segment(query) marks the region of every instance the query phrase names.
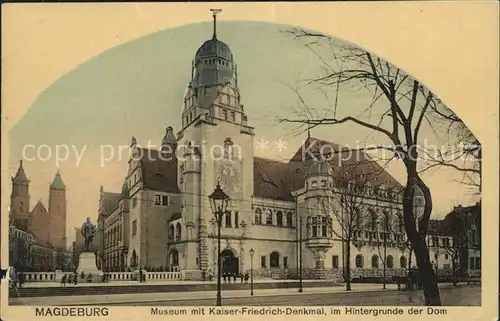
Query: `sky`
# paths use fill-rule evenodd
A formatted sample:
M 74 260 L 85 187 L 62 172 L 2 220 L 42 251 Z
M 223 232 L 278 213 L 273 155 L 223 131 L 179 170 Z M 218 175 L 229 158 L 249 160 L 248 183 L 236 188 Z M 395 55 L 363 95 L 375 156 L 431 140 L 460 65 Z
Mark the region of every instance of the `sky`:
M 128 158 L 126 153 L 109 162 L 101 163 L 101 146 L 128 146 L 133 135 L 138 139 L 139 144 L 153 143 L 159 145 L 167 125 L 179 129 L 183 97 L 190 75 L 191 62 L 198 47 L 213 34 L 211 22 L 205 22 L 155 32 L 101 51 L 91 59 L 77 65 L 43 90 L 38 88 L 39 94 L 26 112 L 19 117 L 9 133 L 10 155 L 8 169 L 10 175 L 14 175 L 22 155 L 22 148 L 28 144 L 36 146 L 49 145 L 54 152 L 57 145 L 71 146 L 72 155 L 58 165 L 53 156 L 46 161 L 38 160 L 30 161 L 25 159 L 24 166 L 31 183 L 31 206 L 39 199 L 47 204 L 49 185 L 58 167 L 67 186 L 68 212 L 68 234 L 73 235 L 73 226 L 79 226 L 87 216 L 96 219 L 100 184 L 107 191 L 120 191 L 126 171 Z M 276 125 L 276 117 L 286 115 L 292 111 L 297 102 L 296 94 L 287 87 L 317 71 L 319 63 L 301 43 L 293 40 L 282 32 L 287 26 L 260 22 L 223 22 L 218 25 L 218 38 L 229 45 L 236 59 L 242 99 L 251 126 L 256 128 L 255 140 L 286 141 L 286 148 L 281 151 L 256 151 L 256 155 L 285 160 L 298 149 L 305 133 L 295 137 L 297 130 L 292 126 Z M 433 193 L 435 216 L 441 216 L 459 204 L 470 204 L 473 200 L 452 172 L 442 170 L 423 177 Z M 345 125 L 312 130 L 313 136 L 342 144 L 353 144 L 360 139 L 380 142 L 382 138 L 368 131 Z M 360 108 L 369 98 L 346 91 L 339 102 L 343 108 Z M 310 104 L 322 109 L 328 103 L 321 94 L 305 90 Z M 390 174 L 404 183 L 404 171 L 401 164 L 389 167 Z M 75 151 L 83 151 L 83 157 L 78 165 Z

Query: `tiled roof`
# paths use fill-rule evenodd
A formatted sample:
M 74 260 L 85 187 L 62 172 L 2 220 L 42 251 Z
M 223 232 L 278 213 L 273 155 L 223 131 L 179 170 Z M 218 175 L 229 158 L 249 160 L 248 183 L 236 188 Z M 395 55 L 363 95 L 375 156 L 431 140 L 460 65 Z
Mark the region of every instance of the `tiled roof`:
M 52 190 L 53 189 L 64 190 L 66 187 L 67 186 L 63 183 L 59 170 L 58 170 L 51 185 Z
M 179 194 L 180 192 L 178 185 L 177 176 L 178 171 L 177 168 L 177 159 L 174 152 L 173 157 L 159 155 L 161 152 L 157 150 L 148 150 L 143 148 L 140 155 L 144 155 L 141 160 L 142 179 L 144 188 L 168 193 Z
M 341 150 L 341 146 L 336 144 L 314 138 L 309 138 L 297 151 L 289 162 L 282 162 L 256 157 L 254 159 L 254 197 L 271 198 L 290 201 L 294 199 L 290 192 L 304 187 L 305 176 L 308 172 L 311 166 L 316 166 L 309 153 L 318 155 L 320 151 L 325 155 L 328 150 L 332 150 L 332 156 L 326 155 L 336 177 L 340 179 L 340 175 L 351 168 L 356 168 L 356 176 L 362 176 L 364 182 L 369 182 L 373 186 L 382 185 L 386 188 L 393 188 L 402 189 L 401 184 L 395 179 L 379 164 L 362 151 L 352 152 L 356 154 L 346 158 L 347 153 L 339 154 L 338 151 Z
M 39 200 L 35 206 L 32 210 L 30 214 L 34 213 L 39 207 L 40 209 L 40 211 L 43 212 L 47 212 L 47 210 L 41 201 Z
M 104 215 L 106 216 L 112 214 L 112 213 L 116 208 L 121 196 L 121 193 L 105 192 L 103 191 L 101 195 L 101 204 L 100 215 Z
M 27 177 L 23 167 L 23 163 L 21 159 L 19 167 L 16 174 L 14 178 L 12 178 L 13 182 L 20 183 L 22 183 L 27 181 Z

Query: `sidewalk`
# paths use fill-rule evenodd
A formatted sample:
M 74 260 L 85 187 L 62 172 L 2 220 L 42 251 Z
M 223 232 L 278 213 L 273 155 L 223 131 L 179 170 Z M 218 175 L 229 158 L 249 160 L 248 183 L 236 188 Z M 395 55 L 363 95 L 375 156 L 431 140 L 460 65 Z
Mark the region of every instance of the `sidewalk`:
M 65 287 L 87 287 L 91 286 L 95 287 L 104 286 L 137 286 L 160 285 L 184 285 L 189 284 L 193 285 L 200 284 L 216 284 L 218 280 L 206 281 L 196 281 L 174 280 L 149 280 L 145 283 L 141 283 L 138 281 L 111 281 L 107 283 L 77 283 L 76 285 L 72 284 L 66 284 Z M 61 282 L 28 282 L 23 284 L 23 288 L 39 288 L 62 287 Z M 278 280 L 267 278 L 263 278 L 261 279 L 254 279 L 254 284 L 259 283 L 279 283 L 300 282 L 297 280 Z M 238 278 L 237 282 L 226 282 L 222 281 L 222 284 L 242 284 Z M 309 282 L 318 282 L 318 280 L 303 280 L 304 285 Z M 249 287 L 250 282 L 248 282 Z
M 171 301 L 198 300 L 215 298 L 217 291 L 204 291 L 200 292 L 180 292 L 158 293 L 124 294 L 103 295 L 65 296 L 39 297 L 17 298 L 10 298 L 9 305 L 40 306 L 61 305 L 101 305 L 117 303 L 126 304 L 130 304 L 147 302 L 153 304 L 157 302 Z M 254 297 L 260 297 L 286 295 L 300 295 L 345 292 L 345 286 L 308 288 L 305 285 L 303 293 L 299 293 L 297 288 L 276 289 L 254 290 Z M 382 291 L 382 284 L 352 284 L 352 292 L 365 292 Z M 231 290 L 223 291 L 223 297 L 230 298 L 237 298 L 250 297 L 250 291 L 249 290 Z M 388 284 L 385 291 L 396 290 L 398 285 Z M 451 284 L 440 284 L 441 288 L 451 286 Z

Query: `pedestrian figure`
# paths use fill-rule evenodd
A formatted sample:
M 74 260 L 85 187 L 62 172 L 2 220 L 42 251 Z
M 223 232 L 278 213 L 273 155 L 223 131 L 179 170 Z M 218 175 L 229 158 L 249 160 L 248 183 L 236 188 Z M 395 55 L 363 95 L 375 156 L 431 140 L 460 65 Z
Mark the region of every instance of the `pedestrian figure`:
M 249 274 L 250 273 L 246 272 L 244 277 L 245 283 L 248 283 L 249 278 Z
M 222 274 L 224 282 L 227 282 L 226 276 L 227 278 L 226 273 L 223 273 L 223 276 Z
M 85 278 L 85 275 L 83 271 L 82 271 L 80 275 L 80 278 L 83 279 Z
M 233 274 L 233 280 L 235 284 L 237 280 L 237 275 L 235 271 Z
M 146 273 L 143 273 L 143 283 L 146 283 Z
M 63 275 L 61 279 L 61 286 L 63 286 L 63 288 L 66 284 L 66 277 L 67 279 L 66 275 Z
M 78 277 L 76 271 L 73 276 L 74 285 L 77 285 L 78 281 Z
M 240 273 L 240 280 L 242 284 L 244 280 L 244 277 L 243 273 Z
M 209 281 L 212 281 L 213 275 L 211 269 L 208 271 L 208 275 Z
M 141 284 L 143 279 L 142 274 L 143 276 L 142 268 L 140 268 L 139 271 L 139 280 Z

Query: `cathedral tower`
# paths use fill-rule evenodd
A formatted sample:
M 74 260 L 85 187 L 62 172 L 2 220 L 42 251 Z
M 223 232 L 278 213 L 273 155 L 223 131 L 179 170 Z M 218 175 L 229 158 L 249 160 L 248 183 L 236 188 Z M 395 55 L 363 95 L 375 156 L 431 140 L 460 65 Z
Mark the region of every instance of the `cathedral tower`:
M 15 176 L 11 178 L 12 182 L 12 190 L 11 199 L 9 220 L 13 221 L 17 226 L 25 230 L 29 229 L 30 219 L 30 214 L 29 216 L 30 208 L 29 201 L 30 197 L 29 192 L 29 184 L 30 182 L 25 173 L 23 166 L 23 162 L 21 159 L 19 167 Z
M 58 170 L 50 187 L 49 196 L 49 207 L 50 223 L 49 227 L 50 241 L 56 248 L 66 248 L 66 215 L 67 217 L 66 209 L 66 187 L 62 180 L 59 170 Z

